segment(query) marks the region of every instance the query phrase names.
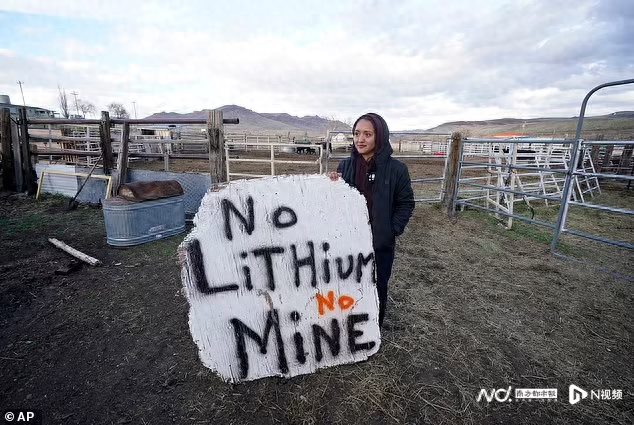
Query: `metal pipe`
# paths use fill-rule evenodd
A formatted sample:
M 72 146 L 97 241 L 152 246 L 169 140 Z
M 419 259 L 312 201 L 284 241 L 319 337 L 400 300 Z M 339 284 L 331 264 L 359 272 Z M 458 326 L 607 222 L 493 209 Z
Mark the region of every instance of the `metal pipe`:
M 583 146 L 607 145 L 626 146 L 630 146 L 634 145 L 634 141 L 583 141 Z
M 542 144 L 546 145 L 551 144 L 570 144 L 575 141 L 568 139 L 546 139 L 548 140 L 540 139 L 502 139 L 480 138 L 475 138 L 473 139 L 464 139 L 464 143 L 475 144 L 479 143 L 494 144 L 499 144 L 503 143 L 508 144 Z
M 465 201 L 459 200 L 456 204 L 464 205 L 485 211 L 499 214 L 514 218 L 531 223 L 537 224 L 554 230 L 555 226 L 553 224 L 537 220 L 526 218 L 528 217 L 521 216 L 514 214 L 508 213 L 501 210 L 494 210 L 474 204 Z
M 273 162 L 279 164 L 311 164 L 315 165 L 318 164 L 318 160 L 312 161 L 303 161 L 299 160 L 295 161 L 291 160 L 263 159 L 233 158 L 229 158 L 226 160 L 231 162 L 256 163 L 269 163 Z
M 560 201 L 562 198 L 557 197 L 538 194 L 534 193 L 522 192 L 490 185 L 482 185 L 474 183 L 468 182 L 463 182 L 461 183 L 466 185 L 480 188 L 486 190 L 491 190 L 515 194 L 521 196 L 525 196 L 535 198 L 548 200 L 555 201 Z
M 441 181 L 445 180 L 441 177 L 437 177 L 439 178 L 427 178 L 411 179 L 411 183 L 418 183 L 430 181 Z
M 619 208 L 595 204 L 578 202 L 576 201 L 570 201 L 569 204 L 587 208 L 592 209 L 610 212 L 628 215 L 634 215 L 634 210 Z
M 616 246 L 630 249 L 634 249 L 634 244 L 626 243 L 628 242 L 617 241 L 597 236 L 589 234 L 584 232 L 568 229 L 564 229 L 563 232 L 569 234 L 580 237 L 612 245 Z
M 483 163 L 465 162 L 461 161 L 461 165 L 465 165 L 471 169 L 482 168 L 497 168 L 514 169 L 530 171 L 545 172 L 551 172 L 556 173 L 567 174 L 568 170 L 561 169 L 557 169 L 534 167 L 529 167 L 513 165 L 507 164 L 508 165 L 503 164 Z
M 593 173 L 578 172 L 574 172 L 573 174 L 579 176 L 591 177 L 595 177 L 609 179 L 632 180 L 634 180 L 634 176 L 630 175 L 613 174 Z
M 448 137 L 452 134 L 446 133 L 441 133 L 422 131 L 424 132 L 418 132 L 396 131 L 391 131 L 389 135 L 420 135 L 441 136 Z M 338 133 L 346 133 L 350 136 L 352 132 L 352 128 L 346 129 L 337 129 L 329 130 L 329 134 Z
M 322 147 L 321 144 L 311 144 L 289 143 L 267 142 L 244 142 L 232 141 L 228 141 L 224 143 L 232 146 L 258 146 L 267 147 L 271 146 L 275 147 L 280 146 L 288 147 L 311 148 L 318 148 Z
M 430 202 L 440 202 L 442 198 L 438 197 L 436 198 L 418 198 L 414 199 L 414 202 L 419 202 L 423 203 Z
M 270 174 L 265 175 L 257 174 L 239 173 L 230 173 L 231 176 L 250 177 L 270 177 Z
M 428 132 L 422 131 L 424 132 L 417 132 L 397 131 L 391 131 L 389 136 L 396 135 L 405 135 L 403 136 L 412 135 L 423 135 L 436 136 L 449 137 L 452 135 L 449 133 L 444 133 Z
M 159 125 L 163 124 L 167 125 L 171 124 L 175 125 L 182 124 L 198 124 L 202 125 L 207 124 L 207 118 L 188 118 L 144 119 L 111 118 L 110 122 L 116 124 L 136 124 Z M 28 124 L 72 124 L 77 125 L 98 124 L 102 121 L 95 119 L 40 119 L 34 118 L 32 119 L 28 119 Z M 239 118 L 223 118 L 223 124 L 239 124 Z

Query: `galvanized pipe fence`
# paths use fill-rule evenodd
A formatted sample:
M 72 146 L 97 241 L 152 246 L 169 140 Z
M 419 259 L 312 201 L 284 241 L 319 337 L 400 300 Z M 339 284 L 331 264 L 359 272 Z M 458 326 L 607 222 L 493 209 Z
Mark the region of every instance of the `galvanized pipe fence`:
M 491 213 L 497 217 L 507 217 L 509 228 L 513 219 L 544 227 L 552 230 L 551 249 L 555 254 L 562 233 L 627 249 L 634 249 L 634 244 L 627 241 L 613 239 L 566 227 L 570 206 L 625 216 L 633 216 L 634 210 L 589 202 L 587 198 L 601 193 L 599 181 L 609 180 L 631 182 L 634 176 L 625 174 L 595 172 L 590 151 L 595 147 L 603 145 L 612 147 L 621 147 L 629 155 L 624 169 L 629 169 L 634 141 L 587 141 L 580 138 L 587 102 L 591 95 L 602 88 L 634 83 L 634 78 L 600 85 L 590 91 L 583 100 L 574 140 L 512 139 L 462 139 L 459 166 L 455 195 L 452 204 L 453 209 L 467 207 Z M 513 206 L 516 202 L 525 203 L 533 211 L 529 201 L 534 199 L 559 204 L 556 224 L 515 213 Z M 522 183 L 523 177 L 532 179 L 529 186 Z M 485 175 L 474 175 L 476 170 L 484 171 Z
M 444 186 L 447 168 L 447 153 L 451 144 L 450 133 L 424 132 L 390 131 L 390 140 L 395 152 L 392 157 L 405 163 L 417 160 L 435 160 L 442 161 L 442 174 L 432 177 L 421 177 L 411 176 L 411 182 L 416 186 L 434 186 L 428 189 L 429 197 L 415 197 L 415 203 L 437 203 L 442 201 L 445 193 Z M 334 148 L 351 145 L 353 136 L 351 130 L 334 130 L 329 132 L 326 141 L 329 145 L 328 160 L 341 160 L 349 157 L 349 153 L 333 153 Z M 332 142 L 333 135 L 339 135 L 343 133 L 346 137 L 346 141 L 340 142 Z M 326 161 L 326 173 L 328 170 L 328 161 Z M 403 148 L 404 143 L 410 145 Z M 441 140 L 433 140 L 429 138 L 436 138 Z
M 324 162 L 326 158 L 324 153 L 325 147 L 321 144 L 303 144 L 271 142 L 272 143 L 261 142 L 256 145 L 258 149 L 267 148 L 270 153 L 270 157 L 266 159 L 260 158 L 231 158 L 230 151 L 235 148 L 238 149 L 247 145 L 254 146 L 253 142 L 250 143 L 229 141 L 225 141 L 226 171 L 227 179 L 228 183 L 232 177 L 263 177 L 276 175 L 276 164 L 316 165 L 318 169 L 319 174 L 323 173 L 324 167 Z M 266 163 L 270 164 L 270 174 L 242 173 L 232 172 L 230 168 L 231 163 Z M 305 160 L 283 159 L 276 158 L 276 152 L 282 152 L 291 153 L 290 150 L 301 149 L 313 149 L 317 154 L 317 159 L 313 160 Z

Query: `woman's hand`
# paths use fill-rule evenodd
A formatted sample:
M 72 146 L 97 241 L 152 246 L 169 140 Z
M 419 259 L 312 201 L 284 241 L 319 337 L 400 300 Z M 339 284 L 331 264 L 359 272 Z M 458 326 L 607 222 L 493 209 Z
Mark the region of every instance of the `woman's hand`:
M 331 181 L 337 181 L 340 177 L 341 179 L 342 174 L 334 171 L 332 171 L 327 174 Z

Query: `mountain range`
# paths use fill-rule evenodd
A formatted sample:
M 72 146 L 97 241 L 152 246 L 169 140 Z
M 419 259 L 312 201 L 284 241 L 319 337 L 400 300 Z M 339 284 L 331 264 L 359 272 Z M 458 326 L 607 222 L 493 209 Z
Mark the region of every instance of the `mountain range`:
M 477 121 L 457 121 L 444 123 L 428 130 L 433 132 L 450 133 L 458 131 L 469 137 L 484 137 L 507 133 L 539 137 L 571 138 L 575 135 L 578 117 L 554 117 L 550 118 L 534 118 L 528 119 L 506 118 Z M 582 138 L 594 138 L 601 135 L 607 139 L 616 140 L 629 139 L 634 136 L 634 111 L 618 111 L 606 115 L 585 117 L 582 129 Z
M 329 130 L 351 129 L 349 125 L 337 120 L 332 120 L 315 115 L 299 117 L 284 113 L 259 113 L 238 105 L 226 105 L 221 107 L 224 118 L 239 118 L 240 124 L 225 127 L 227 132 L 236 133 L 282 134 L 301 135 L 305 134 L 322 136 Z M 506 118 L 477 121 L 458 121 L 448 122 L 429 129 L 412 130 L 412 132 L 421 131 L 429 131 L 441 133 L 450 133 L 458 131 L 469 137 L 483 137 L 506 133 L 522 134 L 531 136 L 574 137 L 578 117 L 554 117 L 552 118 L 532 118 L 528 119 Z M 607 139 L 628 139 L 634 137 L 634 111 L 620 111 L 605 115 L 585 117 L 582 136 L 587 138 L 602 135 Z M 160 112 L 146 118 L 206 118 L 209 110 L 206 109 L 183 114 L 172 112 Z
M 225 130 L 234 133 L 290 133 L 294 135 L 300 134 L 319 135 L 325 136 L 326 131 L 334 129 L 346 129 L 351 130 L 350 126 L 340 121 L 327 119 L 316 115 L 312 116 L 297 117 L 286 113 L 259 113 L 241 106 L 235 105 L 226 105 L 219 108 L 223 113 L 223 118 L 238 118 L 240 123 L 237 125 L 228 126 Z M 153 114 L 147 118 L 157 119 L 174 118 L 206 118 L 209 112 L 208 108 L 203 110 L 183 114 L 172 112 L 162 112 Z

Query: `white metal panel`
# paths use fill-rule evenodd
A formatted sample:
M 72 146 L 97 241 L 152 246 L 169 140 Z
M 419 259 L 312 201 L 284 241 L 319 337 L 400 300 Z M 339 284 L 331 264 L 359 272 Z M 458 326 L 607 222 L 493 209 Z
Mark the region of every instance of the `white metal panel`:
M 42 193 L 60 194 L 72 197 L 77 193 L 78 187 L 78 178 L 75 176 L 67 176 L 51 174 L 44 174 L 44 180 L 40 183 L 44 185 L 40 188 Z M 44 170 L 51 170 L 71 173 L 75 173 L 75 165 L 55 164 L 44 164 L 38 163 L 35 167 L 39 185 L 43 169 Z

